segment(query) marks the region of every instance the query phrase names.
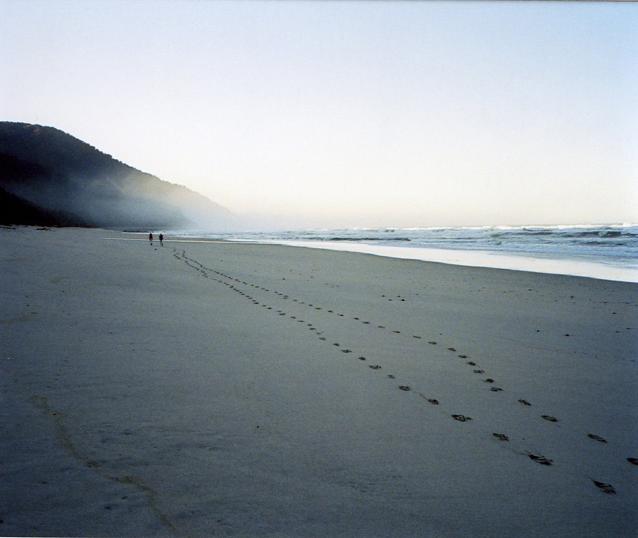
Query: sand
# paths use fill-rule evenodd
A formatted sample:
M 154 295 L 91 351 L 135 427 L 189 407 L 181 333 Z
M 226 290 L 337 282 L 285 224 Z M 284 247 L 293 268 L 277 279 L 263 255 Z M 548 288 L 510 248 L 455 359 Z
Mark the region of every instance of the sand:
M 638 285 L 566 276 L 477 268 L 272 245 L 205 243 L 122 241 L 132 236 L 102 230 L 0 228 L 2 291 L 0 306 L 0 365 L 1 425 L 0 534 L 39 536 L 210 536 L 634 536 L 638 523 L 638 467 L 626 458 L 638 458 Z

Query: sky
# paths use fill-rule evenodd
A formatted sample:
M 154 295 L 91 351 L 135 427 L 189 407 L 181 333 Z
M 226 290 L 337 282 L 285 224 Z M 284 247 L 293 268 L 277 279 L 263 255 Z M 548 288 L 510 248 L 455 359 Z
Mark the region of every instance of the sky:
M 402 2 L 96 1 L 0 1 L 0 119 L 55 126 L 137 168 L 198 191 L 239 215 L 251 215 L 254 225 L 296 227 L 476 225 L 638 222 L 638 5 L 617 3 Z

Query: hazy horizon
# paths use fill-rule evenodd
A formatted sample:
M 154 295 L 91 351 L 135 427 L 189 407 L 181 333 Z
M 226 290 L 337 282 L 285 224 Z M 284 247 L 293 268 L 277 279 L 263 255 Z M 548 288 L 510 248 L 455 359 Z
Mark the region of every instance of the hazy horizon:
M 602 224 L 638 222 L 638 6 L 614 3 L 276 2 L 21 2 L 0 0 L 0 46 L 1 50 L 0 119 L 50 125 L 70 133 L 131 166 L 202 193 L 258 227 L 299 228 Z

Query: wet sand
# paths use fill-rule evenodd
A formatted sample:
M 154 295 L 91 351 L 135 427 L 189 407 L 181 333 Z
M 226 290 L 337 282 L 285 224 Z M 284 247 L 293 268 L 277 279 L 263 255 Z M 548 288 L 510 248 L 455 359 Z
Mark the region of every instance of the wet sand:
M 2 399 L 0 535 L 115 536 L 163 535 L 414 536 L 633 536 L 638 525 L 638 285 L 583 278 L 468 267 L 272 245 L 243 244 L 122 241 L 107 238 L 132 237 L 99 230 L 0 229 L 2 281 L 0 308 L 0 392 Z

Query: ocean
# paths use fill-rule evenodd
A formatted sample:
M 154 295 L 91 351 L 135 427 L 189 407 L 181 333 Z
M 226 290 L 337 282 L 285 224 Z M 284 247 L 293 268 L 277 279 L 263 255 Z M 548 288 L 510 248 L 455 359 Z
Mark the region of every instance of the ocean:
M 611 224 L 607 225 L 439 227 L 319 229 L 267 232 L 187 233 L 182 235 L 241 241 L 251 241 L 367 253 L 385 256 L 459 264 L 575 275 L 638 282 L 638 224 Z

